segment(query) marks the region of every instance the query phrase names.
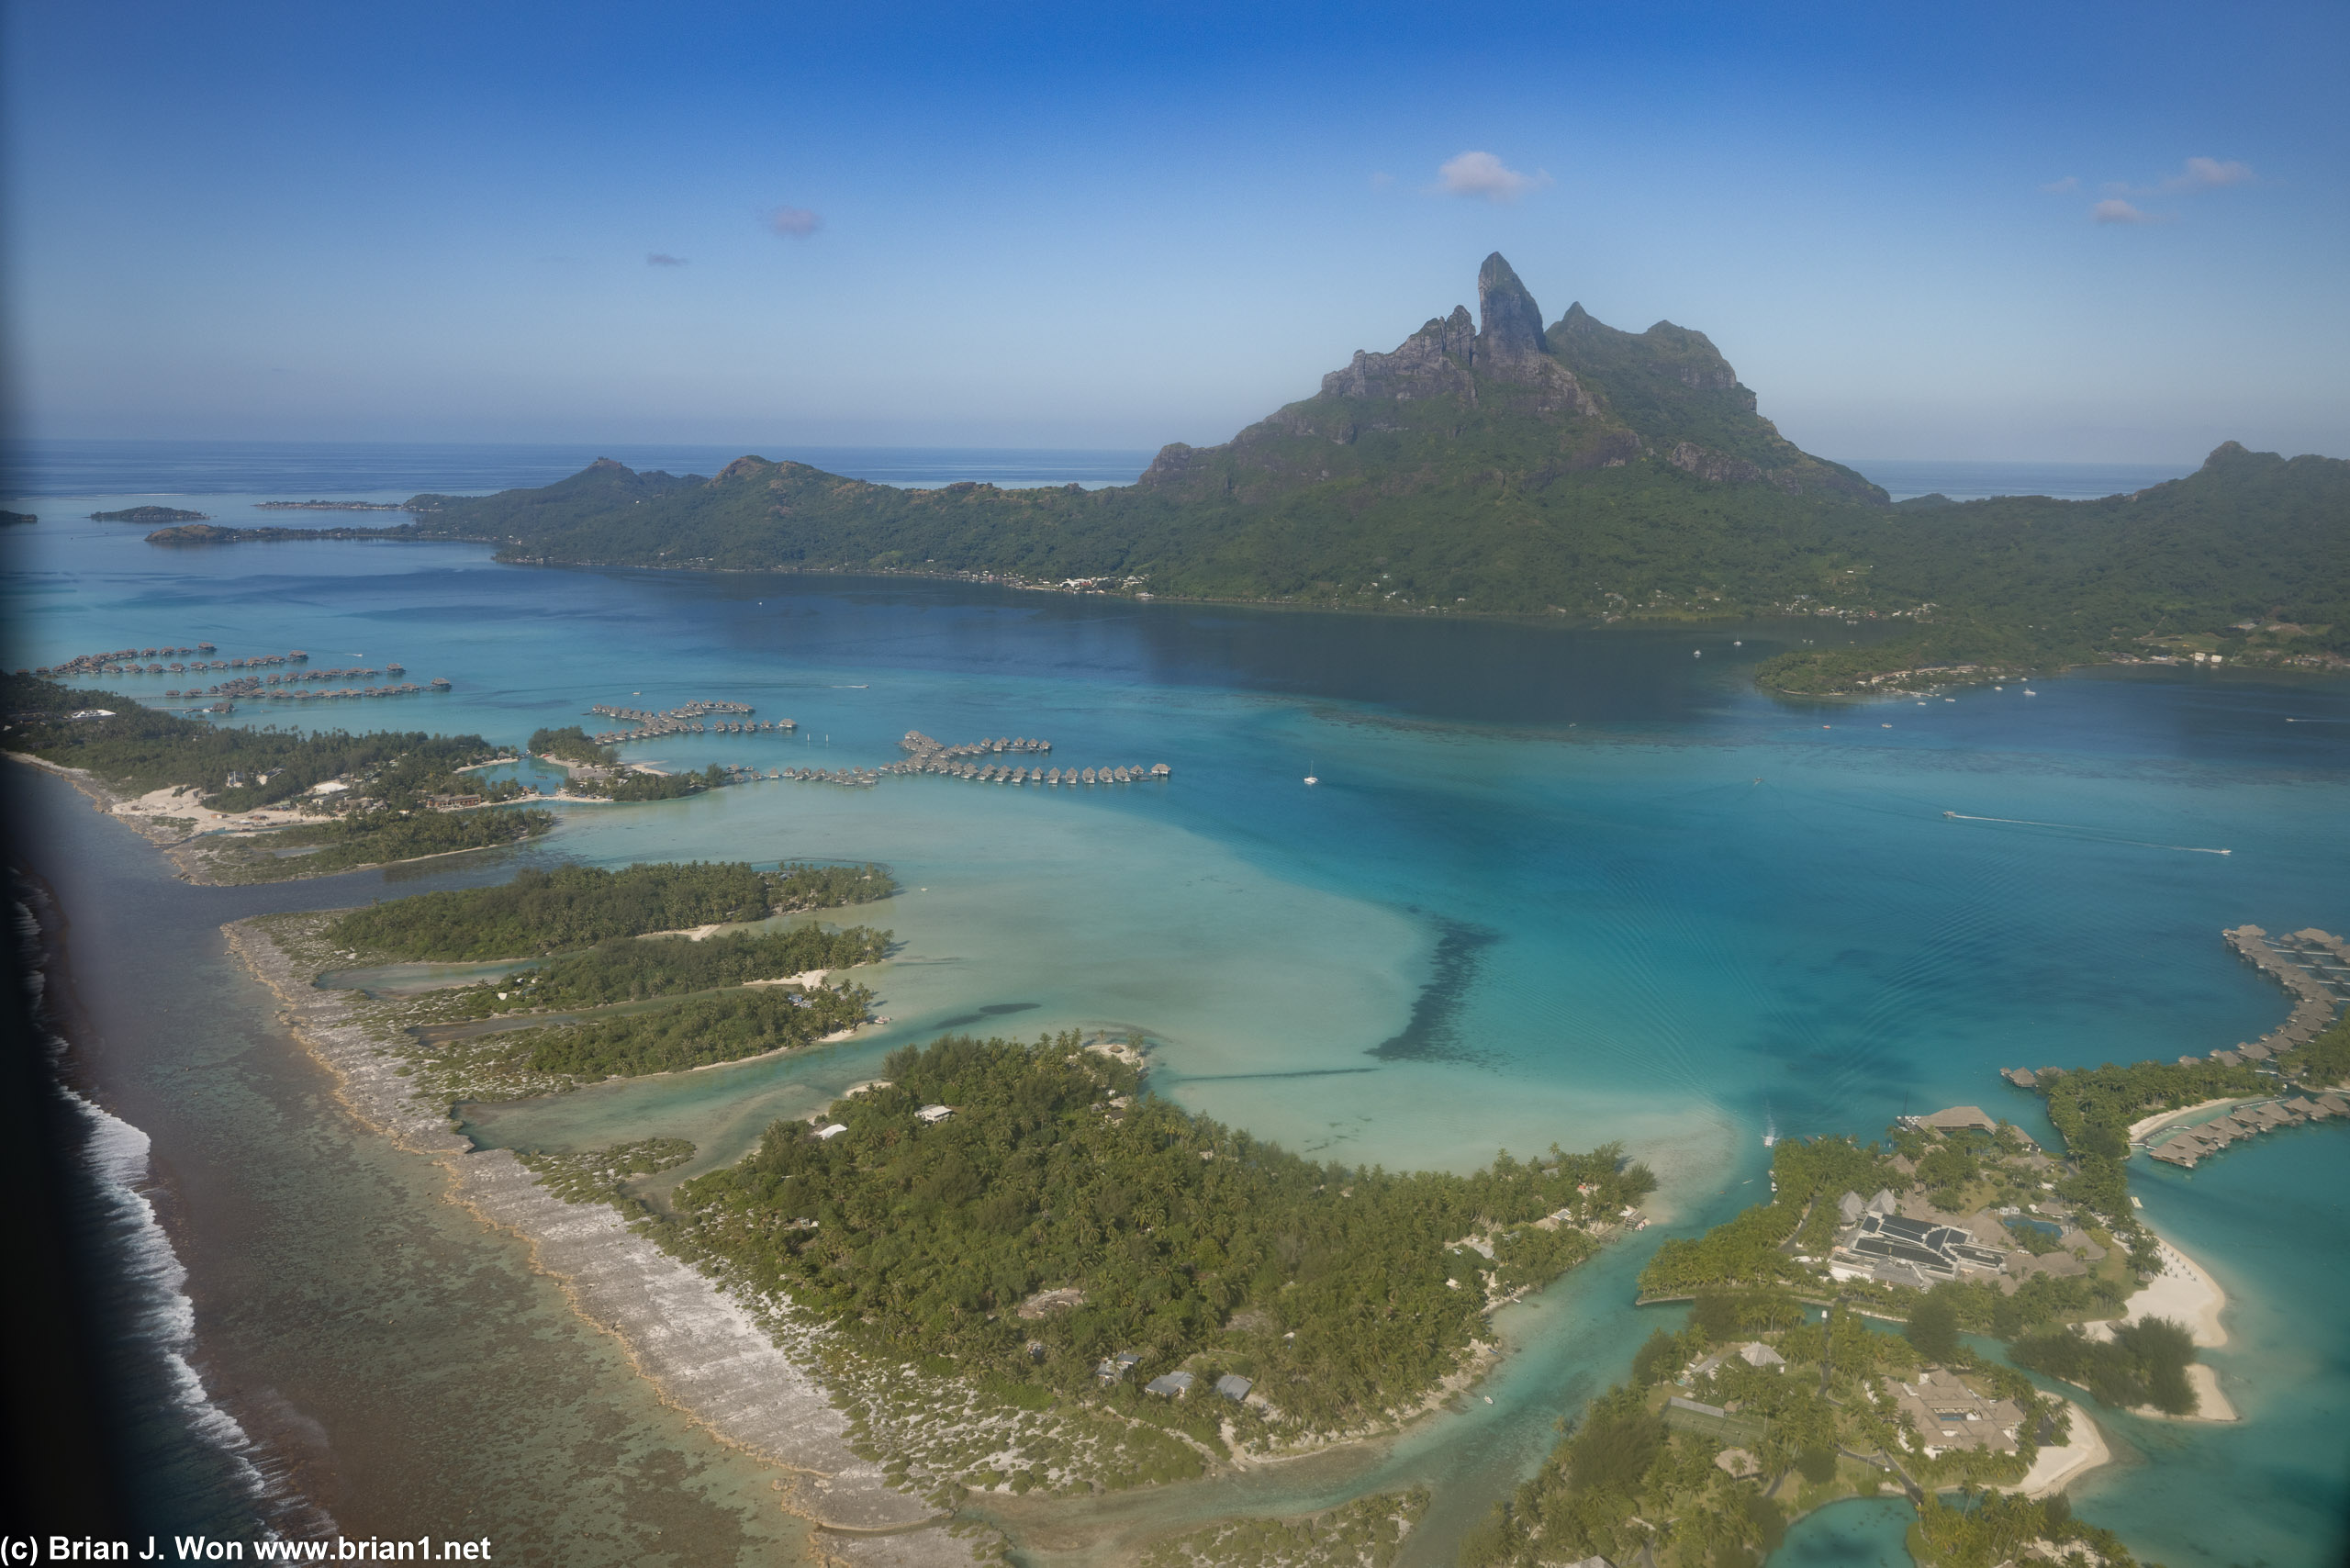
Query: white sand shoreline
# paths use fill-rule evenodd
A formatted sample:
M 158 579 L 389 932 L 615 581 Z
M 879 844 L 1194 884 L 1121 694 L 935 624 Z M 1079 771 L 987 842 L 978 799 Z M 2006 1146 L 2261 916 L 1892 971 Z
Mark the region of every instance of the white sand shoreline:
M 2112 1456 L 2097 1424 L 2077 1402 L 2066 1400 L 2071 1423 L 2066 1444 L 2041 1448 L 2033 1464 L 2022 1480 L 1998 1489 L 2037 1500 L 2063 1489 L 2081 1475 L 2109 1462 Z
M 2247 1102 L 2241 1097 L 2220 1097 L 2174 1110 L 2160 1112 L 2132 1124 L 2127 1130 L 2126 1139 L 2132 1144 L 2141 1142 L 2155 1131 L 2203 1112 Z
M 2159 1316 L 2187 1326 L 2198 1349 L 2217 1349 L 2230 1343 L 2222 1317 L 2228 1300 L 2221 1285 L 2202 1266 L 2158 1234 L 2154 1237 L 2163 1262 L 2163 1271 L 2129 1298 L 2119 1319 L 2085 1326 L 2090 1338 L 2109 1338 L 2113 1324 Z M 2236 1422 L 2243 1418 L 2220 1384 L 2215 1368 L 2199 1361 L 2188 1368 L 2188 1380 L 2197 1397 L 2197 1409 L 2191 1416 L 2174 1416 L 2144 1406 L 2131 1412 L 2146 1418 L 2194 1422 Z
M 2194 1260 L 2158 1235 L 2155 1238 L 2164 1270 L 2126 1301 L 2121 1320 L 2161 1316 L 2188 1325 L 2199 1348 L 2216 1349 L 2230 1343 L 2222 1319 L 2228 1298 L 2215 1279 Z
M 528 1243 L 532 1267 L 556 1280 L 579 1315 L 620 1340 L 633 1366 L 670 1402 L 726 1443 L 774 1463 L 787 1473 L 781 1505 L 823 1532 L 816 1549 L 829 1559 L 906 1568 L 972 1568 L 979 1561 L 969 1542 L 946 1530 L 946 1516 L 889 1484 L 878 1463 L 859 1458 L 848 1446 L 848 1423 L 813 1372 L 816 1330 L 774 1302 L 752 1305 L 630 1229 L 610 1207 L 566 1203 L 549 1193 L 509 1150 L 474 1148 L 438 1111 L 418 1105 L 397 1057 L 380 1047 L 352 1017 L 352 994 L 315 989 L 267 933 L 248 921 L 223 926 L 232 950 L 277 999 L 297 1041 L 333 1076 L 338 1098 L 356 1117 L 402 1148 L 437 1159 L 450 1174 L 450 1201 Z

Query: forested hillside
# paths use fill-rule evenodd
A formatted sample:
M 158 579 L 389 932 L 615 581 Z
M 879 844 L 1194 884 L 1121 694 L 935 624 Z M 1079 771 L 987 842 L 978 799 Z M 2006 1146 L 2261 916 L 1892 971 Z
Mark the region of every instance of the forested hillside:
M 1168 446 L 1133 487 L 1006 490 L 973 482 L 911 491 L 746 455 L 711 477 L 635 472 L 608 459 L 543 489 L 412 498 L 410 535 L 493 541 L 506 560 L 706 568 L 980 576 L 1024 584 L 1419 613 L 1499 613 L 1606 620 L 1709 619 L 1796 613 L 1892 633 L 1792 654 L 1762 671 L 1766 685 L 1819 692 L 1863 689 L 1887 672 L 1966 664 L 2041 666 L 2150 652 L 2146 638 L 2216 637 L 2209 651 L 2324 663 L 2350 651 L 2350 462 L 2219 448 L 2197 475 L 2136 494 L 2079 503 L 2029 498 L 1897 509 L 1867 479 L 1786 442 L 1705 334 L 1664 321 L 1636 334 L 1604 325 L 1576 304 L 1550 327 L 1507 263 L 1495 254 L 1480 272 L 1478 320 L 1463 307 L 1429 320 L 1390 353 L 1358 353 L 1317 391 L 1214 447 Z

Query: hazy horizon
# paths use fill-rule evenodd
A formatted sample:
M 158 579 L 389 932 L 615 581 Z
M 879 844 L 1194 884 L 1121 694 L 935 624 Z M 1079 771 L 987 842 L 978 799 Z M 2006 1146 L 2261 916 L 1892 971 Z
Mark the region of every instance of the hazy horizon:
M 789 14 L 714 5 L 539 13 L 430 4 L 380 13 L 103 2 L 6 12 L 6 270 L 15 428 L 46 437 L 547 442 L 623 429 L 638 441 L 1107 448 L 1215 443 L 1473 296 L 1478 262 L 1502 250 L 1553 321 L 1572 303 L 1632 331 L 1662 319 L 1707 332 L 1788 437 L 1813 453 L 1904 451 L 1921 460 L 2193 462 L 2227 439 L 2261 450 L 2350 455 L 2350 311 L 2336 277 L 2350 238 L 2350 129 L 2330 108 L 2350 11 L 2306 3 L 2239 15 L 2114 5 L 1920 15 L 1834 3 L 1792 17 L 1717 6 L 1486 8 L 1470 29 L 1436 6 L 1029 10 L 1012 19 L 942 6 Z

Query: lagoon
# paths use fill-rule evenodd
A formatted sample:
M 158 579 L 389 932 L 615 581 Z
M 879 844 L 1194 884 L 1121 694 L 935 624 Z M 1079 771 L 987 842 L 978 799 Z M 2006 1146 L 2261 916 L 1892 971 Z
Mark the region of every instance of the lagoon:
M 2284 1013 L 2282 996 L 2220 946 L 2222 925 L 2342 926 L 2350 879 L 2350 682 L 2118 669 L 1865 705 L 1787 703 L 1754 693 L 1744 671 L 1816 628 L 1803 623 L 1631 631 L 1141 603 L 917 581 L 554 570 L 494 566 L 481 547 L 321 542 L 165 553 L 119 525 L 48 521 L 10 535 L 5 593 L 29 666 L 133 641 L 216 641 L 225 656 L 303 646 L 321 659 L 394 657 L 452 693 L 335 707 L 333 723 L 472 730 L 509 742 L 602 702 L 655 708 L 722 697 L 800 723 L 791 738 L 703 734 L 630 749 L 660 765 L 844 766 L 893 761 L 900 734 L 1049 737 L 1057 766 L 1168 762 L 1167 783 L 1073 791 L 904 778 L 865 790 L 769 781 L 658 805 L 566 807 L 558 832 L 527 849 L 270 890 L 173 890 L 191 933 L 257 907 L 313 907 L 509 875 L 516 864 L 705 857 L 882 859 L 907 890 L 868 916 L 905 944 L 872 978 L 891 1024 L 833 1050 L 463 1112 L 482 1142 L 567 1148 L 655 1134 L 691 1137 L 703 1170 L 863 1076 L 887 1049 L 946 1029 L 1138 1028 L 1152 1039 L 1157 1091 L 1291 1147 L 1345 1162 L 1467 1168 L 1512 1151 L 1620 1139 L 1660 1171 L 1659 1225 L 1505 1318 L 1518 1353 L 1478 1396 L 1348 1473 L 1225 1484 L 1101 1504 L 1102 1538 L 1225 1508 L 1298 1509 L 1373 1484 L 1430 1480 L 1440 1499 L 1411 1556 L 1429 1564 L 1547 1451 L 1556 1421 L 1622 1373 L 1650 1319 L 1628 1306 L 1638 1261 L 1662 1236 L 1699 1230 L 1759 1197 L 1763 1134 L 1874 1133 L 1899 1112 L 1973 1102 L 2046 1136 L 2035 1102 L 1996 1080 L 1996 1068 L 2173 1057 L 2254 1036 Z M 2250 1420 L 2224 1429 L 2117 1421 L 2129 1459 L 2075 1488 L 2079 1511 L 2165 1562 L 2226 1562 L 2252 1537 L 2276 1564 L 2339 1558 L 2350 1438 L 2320 1414 L 2350 1406 L 2350 1324 L 2336 1309 L 2350 1249 L 2297 1239 L 2339 1221 L 2350 1152 L 2338 1129 L 2311 1128 L 2147 1183 L 2149 1216 L 2229 1285 L 2245 1337 L 2213 1358 Z M 229 1100 L 151 1129 L 167 1157 L 238 1137 Z M 266 1365 L 270 1304 L 223 1283 L 211 1313 L 237 1315 L 244 1365 Z M 233 991 L 222 958 L 191 940 L 162 983 Z M 325 1391 L 303 1417 L 341 1435 L 364 1420 Z M 43 517 L 131 503 L 111 495 L 42 502 Z M 329 1255 L 288 1264 L 332 1278 Z

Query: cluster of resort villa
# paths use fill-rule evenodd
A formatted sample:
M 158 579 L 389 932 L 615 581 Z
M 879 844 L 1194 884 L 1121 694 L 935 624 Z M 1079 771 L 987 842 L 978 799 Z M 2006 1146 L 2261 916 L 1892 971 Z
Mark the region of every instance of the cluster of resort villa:
M 1930 1459 L 1958 1449 L 2005 1453 L 2017 1452 L 2030 1412 L 2012 1399 L 1981 1393 L 1948 1369 L 1927 1365 L 1911 1381 L 1881 1374 L 1870 1397 L 1905 1428 L 1911 1449 Z M 1714 1393 L 1717 1374 L 1731 1362 L 1784 1374 L 1787 1364 L 1777 1350 L 1759 1340 L 1717 1350 L 1684 1370 L 1675 1382 L 1693 1393 Z M 1676 1393 L 1666 1398 L 1664 1412 L 1668 1426 L 1719 1437 L 1737 1431 L 1741 1401 L 1726 1397 L 1718 1404 Z M 1714 1463 L 1736 1478 L 1758 1474 L 1762 1466 L 1751 1450 L 1732 1446 L 1719 1452 Z
M 1127 1350 L 1103 1359 L 1095 1369 L 1096 1380 L 1106 1388 L 1125 1381 L 1144 1360 L 1142 1353 Z M 1146 1394 L 1171 1399 L 1186 1396 L 1199 1380 L 1189 1371 L 1176 1370 L 1154 1378 L 1142 1385 Z M 1237 1403 L 1247 1401 L 1254 1385 L 1252 1380 L 1236 1373 L 1225 1373 L 1216 1378 L 1211 1385 L 1214 1393 Z M 1032 1346 L 1032 1355 L 1042 1350 L 1041 1344 Z
M 311 689 L 333 681 L 370 681 L 406 675 L 405 667 L 396 663 L 378 667 L 317 668 L 263 674 L 258 672 L 307 664 L 310 656 L 305 650 L 228 659 L 213 658 L 218 647 L 209 642 L 188 646 L 154 646 L 82 655 L 59 665 L 38 668 L 32 673 L 44 678 L 148 675 L 152 676 L 223 673 L 229 678 L 207 685 L 167 689 L 162 695 L 173 700 L 218 699 L 208 711 L 228 713 L 237 700 L 313 701 L 388 697 L 453 689 L 451 681 L 442 677 L 422 684 L 402 681 L 321 689 Z
M 1052 742 L 1039 739 L 1004 737 L 955 745 L 945 745 L 917 731 L 909 731 L 899 745 L 909 754 L 905 760 L 875 767 L 778 769 L 774 776 L 788 779 L 870 787 L 889 777 L 935 776 L 997 784 L 1061 786 L 1124 784 L 1164 780 L 1171 777 L 1171 768 L 1163 762 L 1147 767 L 1138 765 L 1085 767 L 1053 767 L 984 759 L 1005 754 L 1040 756 L 1052 751 Z
M 1838 1201 L 1838 1227 L 1826 1258 L 1797 1257 L 1841 1282 L 1872 1282 L 1920 1290 L 1964 1277 L 1986 1276 L 2009 1294 L 2033 1274 L 2081 1275 L 2104 1258 L 2106 1249 L 2073 1221 L 2068 1208 L 2053 1197 L 1959 1215 L 1940 1211 L 1920 1193 L 1899 1196 L 1886 1188 L 1869 1196 L 1848 1191 Z M 1908 1129 L 1943 1137 L 1967 1128 L 1995 1134 L 1999 1125 L 1979 1107 L 1967 1105 L 1900 1119 Z M 2021 1145 L 2022 1153 L 1999 1156 L 2029 1184 L 2048 1192 L 2064 1168 L 2012 1127 L 2007 1134 Z M 2048 1244 L 2037 1249 L 2019 1245 L 2018 1233 L 2035 1230 Z M 1894 1167 L 1905 1175 L 1917 1169 L 1913 1161 L 1897 1157 Z
M 602 732 L 592 737 L 598 745 L 615 745 L 674 735 L 708 734 L 788 734 L 797 731 L 796 722 L 789 719 L 751 722 L 752 705 L 722 700 L 695 700 L 673 709 L 657 711 L 626 709 L 602 704 L 592 705 L 589 711 L 599 717 L 625 721 L 631 727 Z M 705 723 L 710 715 L 725 716 Z
M 2275 1129 L 2350 1115 L 2350 1101 L 2329 1091 L 2312 1097 L 2304 1096 L 2237 1106 L 2210 1121 L 2188 1126 L 2150 1149 L 2150 1158 L 2190 1169 L 2198 1160 L 2222 1150 L 2232 1144 Z
M 250 664 L 275 665 L 306 660 L 308 655 L 297 650 L 285 655 L 265 655 L 254 660 L 211 661 L 209 656 L 218 651 L 214 644 L 207 642 L 191 646 L 155 646 L 122 649 L 76 656 L 55 666 L 39 667 L 32 672 L 42 678 L 61 678 L 93 675 L 160 674 L 181 671 L 189 666 L 180 664 L 142 663 L 200 654 L 207 656 L 195 668 L 244 668 Z
M 2246 1065 L 2277 1079 L 2279 1092 L 2272 1097 L 2249 1099 L 2227 1107 L 2211 1119 L 2189 1126 L 2167 1125 L 2153 1130 L 2147 1145 L 2151 1158 L 2187 1169 L 2238 1142 L 2277 1129 L 2350 1116 L 2350 1098 L 2325 1087 L 2295 1093 L 2275 1063 L 2279 1057 L 2309 1043 L 2333 1026 L 2350 998 L 2350 941 L 2314 927 L 2275 937 L 2257 925 L 2246 924 L 2222 932 L 2223 941 L 2244 960 L 2280 985 L 2295 1001 L 2287 1022 L 2257 1039 L 2206 1053 L 2209 1059 L 2231 1066 Z M 2000 1075 L 2022 1089 L 2035 1088 L 2040 1073 L 2029 1069 L 2004 1069 Z M 2178 1064 L 2191 1067 L 2205 1058 L 2182 1054 Z

